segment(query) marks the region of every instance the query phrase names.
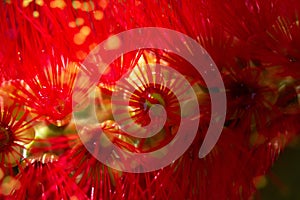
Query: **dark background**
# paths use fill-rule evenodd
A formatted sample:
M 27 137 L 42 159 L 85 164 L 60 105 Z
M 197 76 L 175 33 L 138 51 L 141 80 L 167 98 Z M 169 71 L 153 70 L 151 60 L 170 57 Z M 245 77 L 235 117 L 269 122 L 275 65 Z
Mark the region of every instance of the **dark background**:
M 270 172 L 266 177 L 265 187 L 260 188 L 254 199 L 257 200 L 300 200 L 300 136 L 298 138 L 286 147 L 286 148 L 281 154 L 279 158 L 275 163 Z

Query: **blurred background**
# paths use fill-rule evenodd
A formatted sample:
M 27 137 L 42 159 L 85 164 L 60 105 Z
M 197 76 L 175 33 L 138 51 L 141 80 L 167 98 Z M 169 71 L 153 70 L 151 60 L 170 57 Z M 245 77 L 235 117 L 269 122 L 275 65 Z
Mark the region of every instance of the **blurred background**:
M 257 200 L 300 200 L 300 137 L 298 137 L 290 144 L 286 148 L 279 157 L 270 171 L 270 173 L 260 181 L 259 190 L 254 199 Z

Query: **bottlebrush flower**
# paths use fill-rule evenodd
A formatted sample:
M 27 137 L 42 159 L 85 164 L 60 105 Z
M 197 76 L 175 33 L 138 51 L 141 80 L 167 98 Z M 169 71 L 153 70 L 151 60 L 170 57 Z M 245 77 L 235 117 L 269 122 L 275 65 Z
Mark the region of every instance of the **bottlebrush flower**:
M 113 105 L 114 115 L 123 116 L 116 120 L 122 128 L 124 132 L 132 130 L 135 134 L 141 134 L 141 127 L 144 127 L 150 124 L 151 120 L 157 120 L 155 125 L 158 125 L 161 117 L 156 117 L 150 119 L 149 111 L 153 105 L 158 104 L 162 106 L 166 113 L 167 118 L 162 130 L 157 130 L 158 134 L 153 137 L 141 139 L 137 148 L 140 152 L 157 149 L 167 144 L 175 136 L 179 123 L 183 123 L 184 119 L 190 118 L 195 119 L 201 116 L 195 116 L 194 111 L 196 105 L 190 93 L 192 91 L 201 97 L 200 89 L 198 82 L 194 81 L 195 79 L 188 76 L 179 76 L 173 71 L 168 71 L 168 68 L 175 68 L 186 63 L 179 60 L 176 66 L 169 66 L 168 60 L 164 59 L 166 57 L 160 55 L 161 52 L 144 51 L 142 54 L 135 67 L 120 80 L 115 87 L 116 100 L 111 102 L 116 105 Z M 169 55 L 168 59 L 172 60 L 172 55 Z M 166 67 L 155 66 L 160 64 Z M 178 102 L 180 98 L 183 102 Z M 156 127 L 150 127 L 154 130 Z
M 16 101 L 23 103 L 30 112 L 44 117 L 49 122 L 57 126 L 63 126 L 69 123 L 71 118 L 72 106 L 72 94 L 74 83 L 78 70 L 78 65 L 63 58 L 53 58 L 53 60 L 49 60 L 49 62 L 47 66 L 40 68 L 35 68 L 33 67 L 31 72 L 27 72 L 27 78 L 23 81 L 14 80 L 14 85 L 17 90 L 11 94 Z
M 64 170 L 65 164 L 67 163 L 62 164 L 58 162 L 58 157 L 53 154 L 45 154 L 41 155 L 37 155 L 30 157 L 25 160 L 21 169 L 20 173 L 16 175 L 16 179 L 20 182 L 20 187 L 13 190 L 8 198 L 15 199 L 55 199 L 88 199 L 82 191 Z
M 9 97 L 5 96 L 1 96 L 0 99 L 0 166 L 6 168 L 12 175 L 12 167 L 19 165 L 23 156 L 26 151 L 25 145 L 33 141 L 35 136 L 35 132 L 32 127 L 32 123 L 36 120 L 35 118 L 29 119 L 29 112 L 24 110 L 21 105 L 14 101 L 9 99 Z M 1 89 L 8 88 L 2 85 Z
M 255 190 L 253 179 L 266 173 L 268 169 L 292 135 L 299 134 L 299 100 L 297 91 L 299 75 L 298 65 L 299 53 L 299 2 L 295 0 L 280 2 L 276 0 L 190 1 L 139 1 L 135 0 L 119 1 L 37 1 L 5 1 L 0 4 L 0 41 L 0 81 L 13 79 L 14 89 L 4 88 L 14 100 L 3 99 L 5 106 L 1 105 L 0 136 L 0 167 L 6 171 L 14 166 L 18 168 L 19 174 L 11 180 L 16 181 L 15 189 L 5 187 L 5 195 L 10 193 L 12 199 L 64 199 L 68 198 L 86 199 L 179 199 L 248 199 Z M 134 174 L 119 172 L 108 167 L 96 160 L 77 139 L 73 134 L 65 137 L 61 127 L 53 129 L 56 133 L 41 139 L 40 146 L 31 145 L 29 150 L 23 146 L 35 136 L 21 131 L 27 129 L 29 124 L 38 118 L 26 121 L 30 114 L 58 126 L 70 125 L 70 119 L 73 86 L 78 70 L 77 65 L 64 59 L 61 54 L 73 61 L 83 60 L 91 49 L 110 35 L 129 29 L 149 26 L 169 28 L 187 34 L 203 45 L 215 60 L 224 78 L 228 96 L 227 128 L 224 129 L 219 141 L 211 153 L 203 159 L 198 158 L 199 147 L 204 136 L 207 121 L 200 121 L 200 130 L 194 142 L 182 157 L 172 163 L 168 167 L 144 174 Z M 163 130 L 156 136 L 145 139 L 134 138 L 121 131 L 118 124 L 113 122 L 110 113 L 110 108 L 97 110 L 98 119 L 105 120 L 101 125 L 106 135 L 116 145 L 131 152 L 146 152 L 154 150 L 170 142 L 176 131 L 180 117 L 178 101 L 165 85 L 150 84 L 149 79 L 161 78 L 139 64 L 142 57 L 145 63 L 164 64 L 181 72 L 196 91 L 200 106 L 202 118 L 209 119 L 209 112 L 210 103 L 205 83 L 188 62 L 176 55 L 159 50 L 150 49 L 134 51 L 122 56 L 112 63 L 100 81 L 99 87 L 105 90 L 107 96 L 121 88 L 114 88 L 118 79 L 129 71 L 138 75 L 131 75 L 124 87 L 140 79 L 143 85 L 130 94 L 130 103 L 127 108 L 136 123 L 143 126 L 149 123 L 148 110 L 154 104 L 160 104 L 164 106 L 168 115 L 167 122 Z M 48 151 L 61 155 L 60 160 L 52 154 L 34 155 L 28 158 L 23 158 L 22 149 L 32 154 Z M 193 108 L 187 100 L 183 109 L 186 117 L 193 117 Z M 26 110 L 20 109 L 21 104 L 25 104 Z M 184 92 L 184 88 L 178 88 L 180 94 Z M 24 160 L 24 166 L 20 166 L 20 159 Z M 38 132 L 43 128 L 36 126 Z M 43 122 L 41 126 L 50 126 Z M 16 141 L 10 143 L 11 137 Z M 291 79 L 294 84 L 287 83 Z M 102 109 L 107 105 L 99 105 Z M 18 131 L 9 131 L 14 128 Z
M 229 73 L 224 75 L 224 81 L 227 92 L 228 104 L 227 119 L 234 121 L 233 126 L 237 125 L 242 126 L 242 130 L 250 130 L 252 126 L 259 128 L 267 124 L 271 120 L 273 116 L 277 115 L 279 111 L 275 105 L 278 95 L 278 89 L 276 85 L 272 82 L 274 80 L 268 80 L 264 74 L 265 72 L 256 67 L 248 67 L 246 68 L 229 71 Z
M 63 158 L 64 162 L 68 164 L 67 170 L 78 185 L 87 195 L 91 199 L 146 199 L 153 198 L 174 197 L 180 195 L 180 189 L 176 187 L 176 192 L 169 188 L 171 176 L 174 171 L 175 165 L 171 168 L 160 170 L 154 172 L 138 174 L 121 172 L 108 167 L 93 157 L 93 155 L 81 144 L 79 144 L 71 150 L 67 152 Z M 122 132 L 117 124 L 109 120 L 102 123 L 101 126 L 104 132 L 115 146 L 117 145 L 121 148 L 131 151 L 139 152 L 139 148 L 135 147 L 135 142 L 129 138 Z M 126 163 L 118 163 L 122 165 Z M 179 177 L 174 177 L 175 179 Z

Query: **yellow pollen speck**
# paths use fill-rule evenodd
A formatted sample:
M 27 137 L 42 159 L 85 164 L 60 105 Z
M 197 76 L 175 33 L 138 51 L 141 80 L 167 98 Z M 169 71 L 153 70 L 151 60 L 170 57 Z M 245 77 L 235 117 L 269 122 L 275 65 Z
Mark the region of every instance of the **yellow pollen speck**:
M 84 19 L 82 18 L 76 18 L 76 22 L 75 20 L 77 26 L 80 26 L 84 24 Z
M 81 33 L 86 36 L 88 36 L 89 35 L 91 31 L 90 27 L 86 26 L 84 26 L 80 29 L 80 33 Z
M 77 200 L 79 199 L 75 196 L 72 196 L 71 195 L 70 200 Z
M 86 38 L 86 36 L 80 32 L 76 34 L 75 33 L 73 40 L 75 44 L 80 45 L 84 43 Z
M 118 37 L 114 35 L 115 36 L 112 36 L 108 38 L 106 43 L 105 46 L 106 49 L 116 49 L 120 47 L 121 43 L 120 39 L 118 38 L 120 37 Z
M 4 176 L 4 173 L 2 169 L 0 167 L 0 179 L 1 181 Z
M 89 12 L 95 9 L 93 8 L 95 7 L 93 2 L 91 1 L 89 2 L 83 2 L 81 5 L 81 10 L 84 11 Z
M 76 23 L 73 21 L 68 23 L 69 27 L 74 28 L 76 27 Z
M 97 43 L 91 43 L 93 44 L 89 45 L 89 49 L 90 51 L 94 49 L 97 45 Z
M 99 10 L 98 10 L 94 12 L 94 18 L 97 20 L 99 20 L 103 19 L 103 12 Z
M 100 2 L 98 3 L 100 7 L 102 7 L 104 10 L 106 8 L 108 4 L 108 0 L 100 0 Z
M 66 8 L 66 2 L 65 4 L 64 0 L 53 0 L 55 1 L 51 1 L 50 6 L 52 8 L 57 8 L 64 9 L 65 6 Z
M 253 181 L 254 184 L 257 189 L 259 189 L 264 188 L 267 184 L 267 180 L 265 176 L 258 176 L 254 178 Z
M 33 0 L 23 0 L 23 7 L 27 7 Z
M 81 6 L 81 2 L 76 0 L 72 2 L 72 5 L 74 9 L 79 9 Z
M 35 18 L 39 17 L 39 12 L 38 11 L 34 11 L 33 14 L 33 15 Z
M 35 0 L 35 3 L 40 6 L 43 6 L 44 5 L 44 1 L 42 0 Z
M 76 57 L 81 60 L 85 59 L 85 58 L 87 55 L 87 53 L 81 50 L 76 52 Z

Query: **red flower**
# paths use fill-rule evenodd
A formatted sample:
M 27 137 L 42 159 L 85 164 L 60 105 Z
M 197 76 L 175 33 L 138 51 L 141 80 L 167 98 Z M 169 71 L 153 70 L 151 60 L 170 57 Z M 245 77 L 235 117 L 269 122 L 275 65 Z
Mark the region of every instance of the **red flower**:
M 122 131 L 137 135 L 140 133 L 142 127 L 148 126 L 151 121 L 149 111 L 153 105 L 158 104 L 162 106 L 166 113 L 167 118 L 162 130 L 157 130 L 157 134 L 153 137 L 140 139 L 133 137 L 131 138 L 139 144 L 136 148 L 136 151 L 141 152 L 154 150 L 162 147 L 172 140 L 176 133 L 179 124 L 187 118 L 196 118 L 201 116 L 195 116 L 193 110 L 195 105 L 191 96 L 189 93 L 192 89 L 201 99 L 200 88 L 194 78 L 180 74 L 180 78 L 174 71 L 168 71 L 168 68 L 172 68 L 179 69 L 179 66 L 187 63 L 179 59 L 175 66 L 169 66 L 168 60 L 169 61 L 174 59 L 173 55 L 165 55 L 161 56 L 160 52 L 144 50 L 133 69 L 129 72 L 119 81 L 115 87 L 115 101 L 112 101 L 113 105 L 114 114 L 121 117 L 119 119 L 115 119 L 122 128 Z M 151 120 L 156 120 L 156 124 L 160 123 L 161 115 L 157 115 L 160 117 L 155 117 Z M 158 64 L 166 66 L 161 68 Z M 180 103 L 182 107 L 179 104 L 179 99 L 182 99 Z M 154 130 L 156 127 L 150 127 Z M 191 86 L 187 85 L 188 82 Z
M 82 191 L 64 170 L 65 164 L 61 165 L 58 161 L 58 157 L 53 154 L 44 154 L 40 156 L 34 156 L 29 158 L 24 161 L 24 167 L 16 177 L 16 178 L 20 183 L 20 187 L 13 190 L 9 198 L 16 199 L 42 199 L 40 200 L 49 199 L 53 199 L 57 200 L 64 199 L 88 199 Z
M 173 184 L 178 180 L 182 179 L 175 174 L 177 174 L 176 169 L 180 166 L 177 162 L 170 167 L 153 172 L 140 174 L 138 173 L 126 173 L 114 170 L 106 166 L 91 155 L 82 144 L 79 144 L 70 151 L 66 153 L 63 159 L 68 165 L 67 170 L 78 185 L 87 195 L 91 199 L 143 199 L 156 198 L 161 199 L 174 197 L 186 197 L 184 193 L 189 190 L 184 190 L 176 185 L 170 188 L 171 183 Z M 131 151 L 137 151 L 140 149 L 135 147 L 135 142 L 122 133 L 116 124 L 111 121 L 102 122 L 102 127 L 105 133 L 114 144 L 124 149 Z M 185 175 L 190 172 L 186 171 Z M 187 178 L 185 182 L 189 182 Z M 187 165 L 188 167 L 193 165 Z
M 92 199 L 248 199 L 255 190 L 255 180 L 265 174 L 287 142 L 295 135 L 299 134 L 299 91 L 299 37 L 300 29 L 298 16 L 300 3 L 296 0 L 290 0 L 282 2 L 274 0 L 244 0 L 178 1 L 128 0 L 123 2 L 115 1 L 55 1 L 6 1 L 0 4 L 0 41 L 0 81 L 11 80 L 14 86 L 2 88 L 14 101 L 3 95 L 0 110 L 0 168 L 16 183 L 13 191 L 7 185 L 11 182 L 0 174 L 0 192 L 4 195 L 11 193 L 11 199 L 65 199 L 69 198 Z M 134 88 L 128 94 L 129 106 L 120 101 L 116 105 L 122 115 L 129 111 L 131 119 L 138 125 L 143 127 L 150 123 L 149 110 L 155 104 L 161 104 L 165 109 L 168 117 L 163 129 L 155 136 L 144 139 L 133 137 L 122 131 L 124 124 L 113 122 L 110 107 L 103 104 L 111 101 L 106 99 L 100 99 L 97 109 L 97 116 L 106 135 L 116 145 L 131 152 L 148 152 L 161 147 L 171 141 L 180 122 L 180 109 L 186 118 L 201 117 L 199 132 L 193 143 L 185 154 L 165 168 L 152 172 L 141 174 L 134 174 L 119 172 L 109 168 L 95 159 L 78 140 L 76 134 L 64 135 L 64 125 L 72 125 L 71 120 L 73 87 L 79 68 L 65 57 L 73 61 L 82 61 L 95 46 L 110 35 L 129 29 L 148 26 L 163 27 L 179 31 L 192 37 L 208 51 L 217 64 L 224 78 L 228 100 L 227 124 L 217 144 L 211 153 L 203 159 L 198 159 L 198 153 L 210 115 L 210 104 L 206 84 L 190 63 L 179 56 L 160 50 L 149 49 L 136 51 L 123 55 L 112 63 L 100 81 L 99 86 L 107 97 L 113 92 Z M 188 100 L 184 102 L 183 108 L 179 105 L 179 100 L 161 79 L 158 72 L 152 73 L 144 64 L 163 64 L 180 72 L 196 91 L 201 110 L 201 116 L 194 116 L 193 107 Z M 47 131 L 45 138 L 36 138 L 29 125 L 38 118 L 60 127 L 53 128 L 55 134 Z M 125 73 L 129 74 L 123 85 L 115 86 L 119 80 Z M 35 129 L 39 137 L 42 129 L 49 124 L 41 123 Z M 170 83 L 181 86 L 180 82 L 172 73 Z M 60 155 L 60 160 L 52 154 L 39 155 L 42 150 Z M 184 95 L 185 87 L 175 87 L 180 95 Z M 26 159 L 22 156 L 29 153 L 34 155 Z M 13 168 L 20 173 L 14 178 Z M 34 138 L 34 142 L 27 150 L 28 145 Z M 24 159 L 24 166 L 19 164 Z M 29 119 L 31 113 L 35 118 Z M 161 80 L 153 83 L 151 80 Z M 153 117 L 159 122 L 159 117 Z M 124 125 L 131 126 L 131 122 Z
M 277 107 L 274 105 L 277 99 L 278 95 L 278 89 L 276 85 L 268 80 L 263 71 L 256 67 L 250 67 L 240 70 L 238 69 L 230 71 L 224 77 L 225 86 L 227 91 L 228 105 L 227 117 L 229 121 L 233 122 L 232 126 L 240 126 L 244 131 L 249 130 L 254 127 L 259 128 L 264 126 L 271 120 L 273 115 L 278 115 L 279 113 Z
M 12 96 L 20 103 L 24 104 L 30 112 L 46 118 L 47 121 L 57 126 L 63 126 L 70 122 L 72 109 L 72 92 L 78 69 L 78 66 L 74 63 L 68 61 L 63 58 L 53 58 L 53 60 L 49 60 L 48 65 L 42 68 L 31 68 L 32 72 L 27 72 L 27 78 L 23 81 L 15 80 L 14 84 L 17 90 L 13 92 Z
M 26 151 L 25 145 L 30 143 L 35 137 L 35 132 L 32 127 L 32 123 L 37 119 L 29 119 L 29 112 L 24 110 L 22 106 L 9 98 L 3 91 L 8 92 L 10 91 L 12 86 L 8 83 L 6 84 L 2 84 L 1 90 L 0 103 L 0 166 L 6 168 L 12 175 L 12 167 L 17 165 L 19 166 L 24 154 Z

